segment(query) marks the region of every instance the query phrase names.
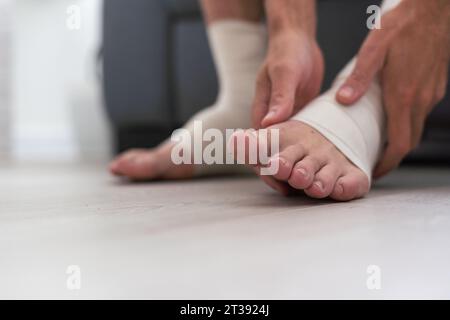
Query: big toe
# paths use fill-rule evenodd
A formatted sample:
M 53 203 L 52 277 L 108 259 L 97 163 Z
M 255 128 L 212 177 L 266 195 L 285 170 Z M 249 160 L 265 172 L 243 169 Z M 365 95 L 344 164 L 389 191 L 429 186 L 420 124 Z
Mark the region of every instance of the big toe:
M 369 180 L 365 174 L 360 170 L 356 168 L 351 168 L 347 173 L 338 179 L 332 192 L 330 196 L 332 199 L 340 201 L 349 201 L 355 199 L 360 198 L 367 194 L 370 188 Z
M 158 163 L 155 158 L 155 155 L 150 151 L 131 151 L 119 157 L 111 163 L 110 170 L 113 174 L 118 175 L 125 176 L 131 179 L 139 180 L 146 179 L 150 179 L 156 177 L 159 171 L 158 168 Z
M 109 169 L 112 174 L 119 175 L 123 175 L 124 173 L 124 166 L 125 162 L 131 161 L 131 160 L 139 155 L 142 151 L 137 149 L 133 149 L 120 154 L 115 159 L 111 161 L 109 165 Z

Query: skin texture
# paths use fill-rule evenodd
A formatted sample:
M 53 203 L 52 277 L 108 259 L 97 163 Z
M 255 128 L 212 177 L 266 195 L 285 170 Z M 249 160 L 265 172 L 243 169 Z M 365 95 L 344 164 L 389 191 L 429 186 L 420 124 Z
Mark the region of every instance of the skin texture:
M 419 144 L 422 134 L 426 118 L 433 108 L 445 97 L 450 56 L 450 0 L 403 0 L 399 6 L 384 15 L 381 20 L 381 29 L 371 31 L 358 53 L 358 60 L 354 70 L 338 92 L 336 98 L 340 103 L 350 106 L 363 96 L 376 75 L 380 74 L 384 97 L 384 105 L 388 122 L 387 128 L 388 142 L 383 156 L 374 172 L 376 178 L 384 175 L 399 165 L 402 159 Z
M 324 63 L 322 53 L 316 41 L 315 0 L 287 0 L 283 1 L 273 0 L 266 0 L 265 4 L 269 31 L 269 45 L 267 57 L 258 76 L 254 102 L 252 108 L 253 127 L 258 128 L 267 127 L 271 125 L 285 121 L 319 94 L 324 74 Z

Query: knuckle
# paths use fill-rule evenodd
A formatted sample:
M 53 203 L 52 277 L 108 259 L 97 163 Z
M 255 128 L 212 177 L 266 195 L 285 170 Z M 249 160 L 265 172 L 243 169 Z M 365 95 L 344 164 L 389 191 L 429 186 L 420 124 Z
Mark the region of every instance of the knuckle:
M 290 67 L 287 64 L 283 63 L 276 63 L 271 66 L 271 73 L 275 75 L 282 75 L 289 74 L 292 72 Z
M 364 56 L 367 59 L 373 64 L 375 64 L 379 67 L 380 61 L 380 57 L 385 49 L 386 44 L 384 42 L 376 41 L 376 42 L 372 40 L 372 41 L 366 43 L 359 53 L 360 56 Z
M 288 95 L 285 92 L 279 91 L 272 93 L 272 104 L 281 104 L 286 105 L 289 107 L 290 107 L 294 104 L 294 100 Z
M 356 82 L 361 83 L 365 83 L 367 80 L 367 74 L 358 69 L 355 69 L 350 78 Z
M 297 149 L 299 153 L 304 154 L 306 153 L 306 148 L 302 145 L 304 144 L 298 143 L 296 145 L 296 149 Z
M 410 87 L 405 87 L 398 89 L 397 96 L 397 100 L 399 101 L 399 105 L 402 107 L 409 107 L 413 104 L 415 99 L 416 91 L 415 87 L 414 87 L 408 86 Z

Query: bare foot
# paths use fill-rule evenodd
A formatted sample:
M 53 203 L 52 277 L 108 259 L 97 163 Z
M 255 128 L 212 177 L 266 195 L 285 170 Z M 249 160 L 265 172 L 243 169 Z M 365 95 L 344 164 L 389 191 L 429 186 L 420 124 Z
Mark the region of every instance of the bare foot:
M 362 197 L 369 192 L 369 180 L 365 174 L 348 160 L 336 147 L 316 130 L 299 121 L 292 120 L 272 126 L 267 129 L 279 129 L 280 143 L 279 154 L 271 156 L 270 161 L 278 161 L 278 172 L 272 176 L 260 176 L 264 181 L 279 192 L 286 194 L 293 190 L 302 190 L 309 196 L 313 198 L 323 198 L 330 197 L 335 200 L 346 201 Z M 261 166 L 256 166 L 257 172 Z M 259 144 L 268 142 L 258 141 Z M 251 134 L 249 132 L 240 134 Z
M 194 167 L 195 166 L 186 164 L 180 165 L 175 165 L 171 159 L 171 152 L 173 144 L 168 142 L 155 149 L 135 149 L 125 152 L 112 161 L 109 167 L 112 174 L 120 176 L 124 176 L 132 180 L 141 181 L 161 179 L 185 179 L 193 177 Z

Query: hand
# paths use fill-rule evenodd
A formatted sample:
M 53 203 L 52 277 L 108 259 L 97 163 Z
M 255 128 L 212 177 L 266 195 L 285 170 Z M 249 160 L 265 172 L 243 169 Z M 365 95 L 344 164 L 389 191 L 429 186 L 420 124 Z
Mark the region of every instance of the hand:
M 384 107 L 387 115 L 387 133 L 388 137 L 387 146 L 383 155 L 374 172 L 375 178 L 384 175 L 396 167 L 406 155 L 420 143 L 424 125 L 426 118 L 436 104 L 444 98 L 446 89 L 450 54 L 450 6 L 448 0 L 404 0 L 399 6 L 382 16 L 381 23 L 382 29 L 371 31 L 360 50 L 355 68 L 338 92 L 336 97 L 339 102 L 345 105 L 351 105 L 360 99 L 365 93 L 376 75 L 380 75 L 383 92 Z
M 271 37 L 267 56 L 258 77 L 255 97 L 252 109 L 253 126 L 258 129 L 285 121 L 319 94 L 324 72 L 324 65 L 322 53 L 314 38 L 305 32 L 285 30 Z

